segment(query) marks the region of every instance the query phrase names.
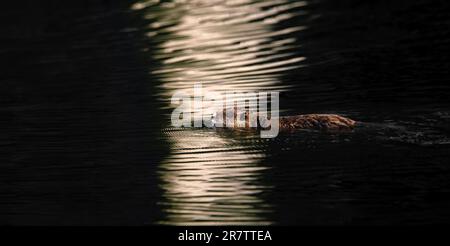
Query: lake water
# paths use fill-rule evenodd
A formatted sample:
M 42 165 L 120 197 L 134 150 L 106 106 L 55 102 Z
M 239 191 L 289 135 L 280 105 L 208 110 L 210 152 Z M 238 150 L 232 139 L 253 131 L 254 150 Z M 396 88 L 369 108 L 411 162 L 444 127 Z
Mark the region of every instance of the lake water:
M 24 7 L 13 4 L 0 15 L 3 22 L 12 23 L 1 36 L 0 54 L 4 58 L 1 76 L 0 163 L 0 224 L 79 225 L 155 225 L 323 225 L 448 223 L 450 219 L 450 168 L 449 164 L 450 122 L 449 83 L 450 5 L 444 1 L 379 1 L 372 3 L 353 0 L 335 1 L 242 0 L 226 1 L 213 0 L 169 1 L 148 0 L 137 2 L 106 1 L 97 5 L 75 2 L 65 5 L 54 2 L 38 5 L 31 2 Z M 365 123 L 363 127 L 344 133 L 327 133 L 311 131 L 282 131 L 278 137 L 266 140 L 248 131 L 217 129 L 177 129 L 170 126 L 171 96 L 176 90 L 191 93 L 195 83 L 201 83 L 205 91 L 276 91 L 280 92 L 280 114 L 337 113 Z

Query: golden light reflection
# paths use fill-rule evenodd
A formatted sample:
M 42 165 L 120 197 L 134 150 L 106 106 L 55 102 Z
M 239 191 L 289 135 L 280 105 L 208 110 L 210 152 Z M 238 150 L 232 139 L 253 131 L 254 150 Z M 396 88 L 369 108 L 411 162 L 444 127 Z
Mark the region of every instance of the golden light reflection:
M 272 223 L 266 217 L 272 210 L 271 205 L 261 197 L 261 193 L 270 189 L 271 187 L 262 183 L 260 174 L 268 168 L 258 164 L 264 156 L 262 150 L 243 146 L 220 136 L 215 131 L 201 130 L 181 130 L 175 131 L 171 130 L 166 132 L 173 146 L 171 156 L 161 163 L 159 175 L 162 181 L 161 187 L 164 191 L 164 198 L 162 203 L 167 217 L 159 223 L 165 224 L 178 225 L 263 225 Z
M 285 71 L 301 68 L 305 57 L 298 56 L 299 46 L 292 34 L 304 30 L 306 26 L 299 26 L 280 28 L 275 24 L 305 13 L 298 10 L 307 5 L 305 1 L 294 1 L 282 0 L 264 1 L 242 0 L 238 1 L 206 0 L 192 0 L 188 1 L 173 1 L 160 4 L 156 1 L 146 1 L 135 4 L 133 9 L 149 8 L 147 19 L 152 20 L 149 33 L 152 39 L 159 44 L 159 49 L 155 50 L 154 58 L 160 60 L 163 65 L 160 69 L 152 71 L 153 75 L 158 77 L 163 82 L 161 86 L 163 90 L 157 97 L 167 102 L 169 108 L 169 101 L 175 90 L 191 94 L 194 83 L 202 83 L 204 90 L 222 93 L 228 91 L 251 92 L 263 90 L 282 91 L 286 90 L 291 86 L 281 83 L 280 77 Z
M 182 91 L 189 95 L 193 95 L 194 84 L 201 83 L 204 91 L 213 91 L 218 93 L 233 92 L 281 91 L 288 90 L 290 86 L 282 83 L 281 78 L 287 71 L 302 68 L 305 57 L 298 55 L 299 45 L 294 34 L 304 30 L 305 26 L 284 26 L 279 24 L 296 16 L 304 14 L 303 8 L 307 3 L 303 1 L 275 0 L 180 0 L 160 2 L 156 0 L 148 0 L 134 4 L 131 9 L 144 12 L 149 24 L 148 36 L 158 47 L 151 53 L 161 66 L 152 72 L 152 76 L 161 81 L 160 93 L 154 96 L 164 102 L 167 110 L 177 105 L 170 105 L 170 100 L 175 91 Z M 171 154 L 160 166 L 161 187 L 164 192 L 164 198 L 161 203 L 164 208 L 165 218 L 161 223 L 178 225 L 227 224 L 268 224 L 272 223 L 268 216 L 273 208 L 261 195 L 265 192 L 270 192 L 271 186 L 262 181 L 262 173 L 268 168 L 261 165 L 261 159 L 265 158 L 265 144 L 254 144 L 260 139 L 254 139 L 251 145 L 242 144 L 242 139 L 238 140 L 221 135 L 214 130 L 171 130 L 165 131 L 167 141 L 171 143 Z

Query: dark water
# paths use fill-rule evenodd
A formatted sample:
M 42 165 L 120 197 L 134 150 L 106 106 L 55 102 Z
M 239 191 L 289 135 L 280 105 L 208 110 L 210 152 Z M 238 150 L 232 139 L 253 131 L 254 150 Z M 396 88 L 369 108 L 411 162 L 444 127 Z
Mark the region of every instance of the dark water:
M 448 223 L 450 219 L 450 169 L 449 165 L 450 121 L 449 83 L 450 5 L 444 1 L 388 1 L 366 2 L 354 0 L 334 1 L 243 0 L 229 1 L 104 1 L 98 4 L 82 1 L 65 4 L 54 1 L 10 3 L 1 12 L 2 27 L 0 54 L 2 58 L 0 122 L 0 224 L 79 225 L 128 224 L 132 225 L 153 224 L 187 225 L 258 224 L 340 225 L 357 224 L 415 224 Z M 321 133 L 309 131 L 283 132 L 275 139 L 261 139 L 258 135 L 241 131 L 206 129 L 175 129 L 170 127 L 170 97 L 177 90 L 190 91 L 196 82 L 202 82 L 204 89 L 222 92 L 229 90 L 250 91 L 275 90 L 280 92 L 280 111 L 282 115 L 306 113 L 338 113 L 366 123 L 355 131 L 344 133 Z

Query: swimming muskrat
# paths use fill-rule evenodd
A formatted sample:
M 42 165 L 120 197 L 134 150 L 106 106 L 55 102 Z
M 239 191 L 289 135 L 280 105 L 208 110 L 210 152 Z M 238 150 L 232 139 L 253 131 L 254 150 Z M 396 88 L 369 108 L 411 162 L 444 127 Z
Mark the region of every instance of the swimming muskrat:
M 334 114 L 302 114 L 304 115 L 284 116 L 278 117 L 279 126 L 278 126 L 280 130 L 307 129 L 314 130 L 327 130 L 332 131 L 351 130 L 357 126 L 358 122 L 340 115 Z M 241 122 L 245 122 L 245 126 L 241 125 L 241 127 L 250 128 L 250 121 L 249 112 L 245 112 L 239 116 L 238 116 L 236 111 L 234 111 L 234 121 L 233 127 L 237 127 L 237 119 L 240 119 Z M 256 112 L 253 119 L 259 121 L 258 128 L 261 125 L 269 125 L 267 124 L 262 124 L 261 120 Z

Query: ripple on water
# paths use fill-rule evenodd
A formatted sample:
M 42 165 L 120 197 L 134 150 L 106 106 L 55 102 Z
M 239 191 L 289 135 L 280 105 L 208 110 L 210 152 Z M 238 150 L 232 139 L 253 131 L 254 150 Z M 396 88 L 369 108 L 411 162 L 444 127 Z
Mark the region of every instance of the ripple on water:
M 264 90 L 289 91 L 290 85 L 281 82 L 280 77 L 289 70 L 301 69 L 306 58 L 298 55 L 299 45 L 294 34 L 303 31 L 307 26 L 278 27 L 278 23 L 307 13 L 301 10 L 307 5 L 306 1 L 273 0 L 269 1 L 212 1 L 208 0 L 180 1 L 161 3 L 151 0 L 139 2 L 131 7 L 137 11 L 145 11 L 149 24 L 148 36 L 159 47 L 152 52 L 161 65 L 150 73 L 161 81 L 160 92 L 155 97 L 162 100 L 164 109 L 171 109 L 170 99 L 174 92 L 180 90 L 192 96 L 194 83 L 201 83 L 205 92 L 214 91 L 222 94 L 228 91 L 253 92 Z M 271 185 L 261 182 L 261 173 L 270 168 L 259 163 L 265 156 L 265 143 L 251 136 L 213 130 L 183 130 L 165 129 L 164 133 L 171 145 L 172 152 L 160 165 L 161 188 L 164 192 L 164 199 L 161 203 L 167 216 L 160 223 L 168 224 L 269 224 L 273 222 L 266 216 L 272 211 L 272 205 L 265 199 L 263 194 L 271 189 Z

